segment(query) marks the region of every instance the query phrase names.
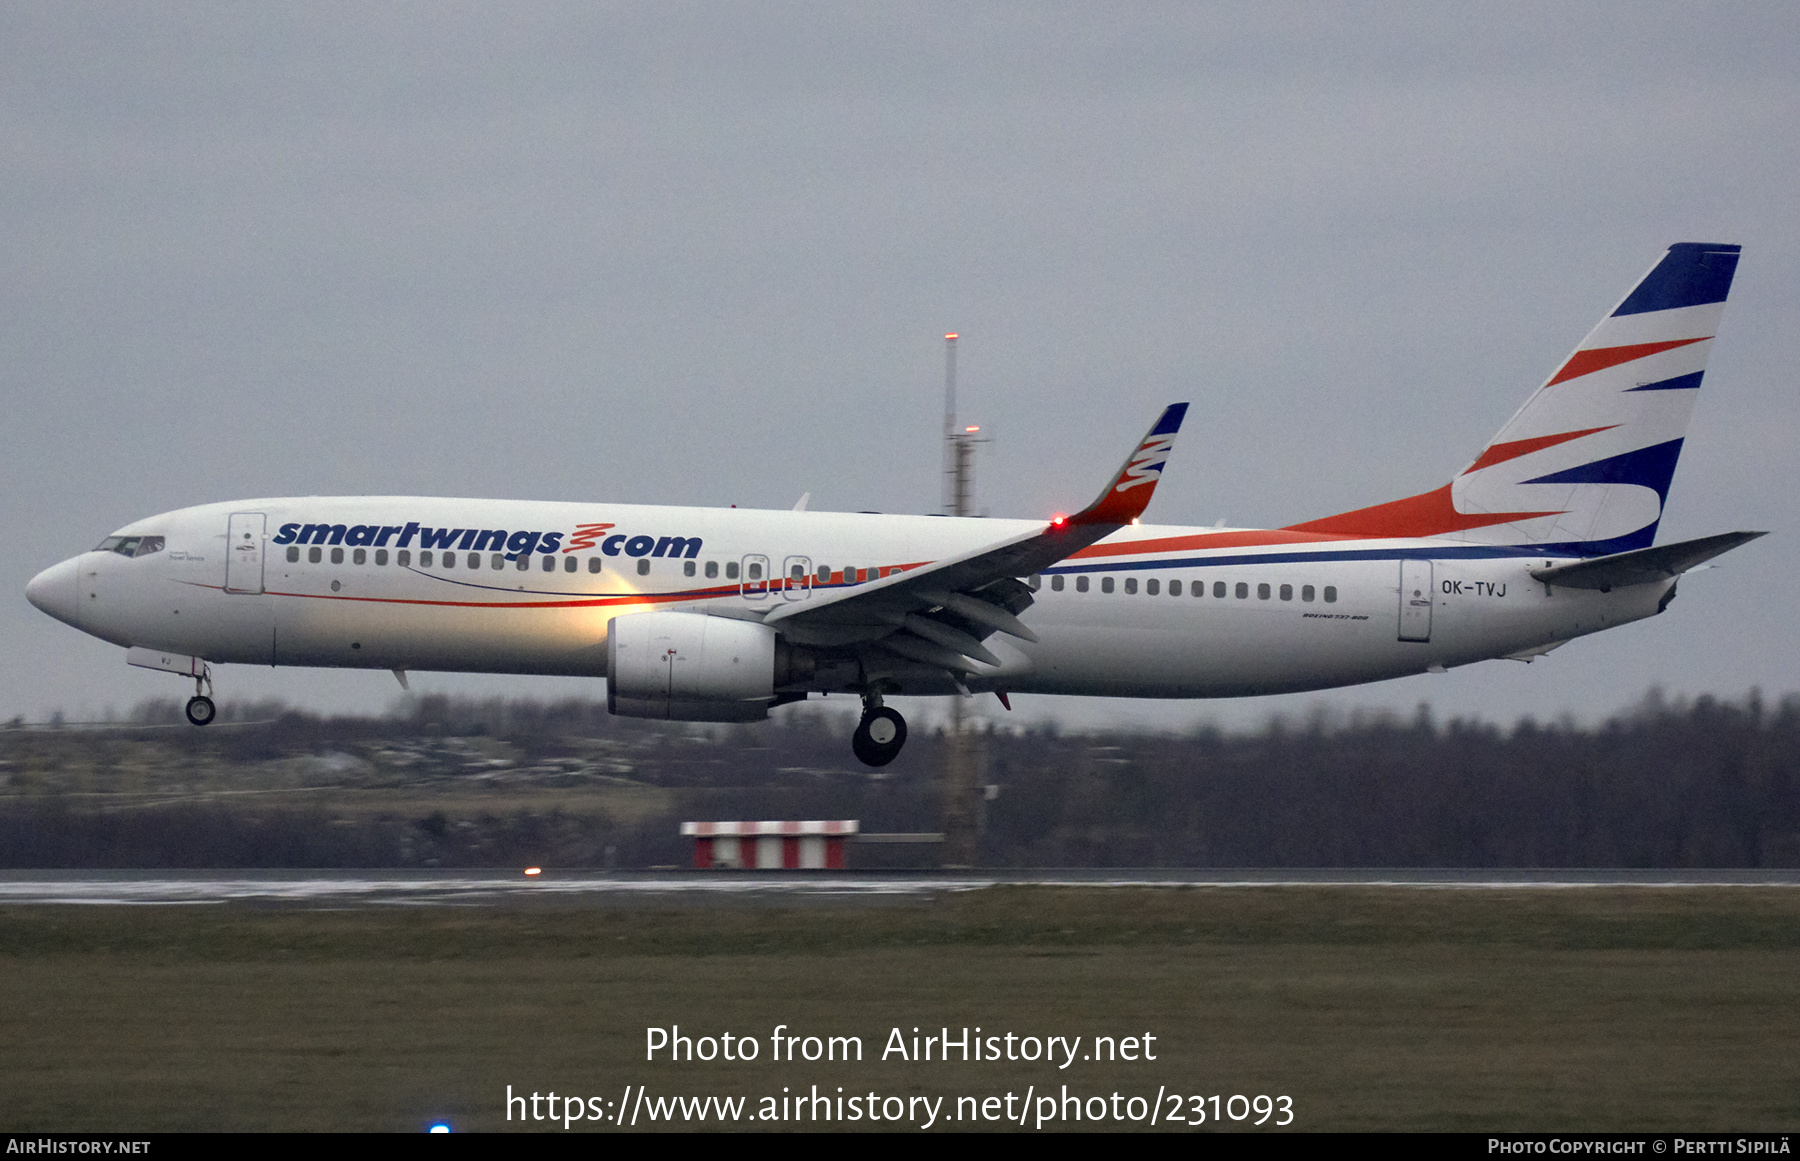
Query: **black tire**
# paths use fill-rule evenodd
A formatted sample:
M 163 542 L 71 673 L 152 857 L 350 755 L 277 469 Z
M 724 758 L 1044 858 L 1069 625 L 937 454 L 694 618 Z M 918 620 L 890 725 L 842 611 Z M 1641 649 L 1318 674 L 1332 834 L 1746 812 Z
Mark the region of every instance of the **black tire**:
M 864 715 L 852 737 L 852 749 L 856 757 L 868 767 L 883 767 L 895 759 L 904 745 L 907 737 L 907 728 L 904 718 L 896 711 L 887 707 L 882 707 Z
M 186 703 L 185 714 L 190 723 L 196 726 L 204 726 L 210 724 L 216 716 L 216 707 L 210 698 L 203 696 L 195 696 Z

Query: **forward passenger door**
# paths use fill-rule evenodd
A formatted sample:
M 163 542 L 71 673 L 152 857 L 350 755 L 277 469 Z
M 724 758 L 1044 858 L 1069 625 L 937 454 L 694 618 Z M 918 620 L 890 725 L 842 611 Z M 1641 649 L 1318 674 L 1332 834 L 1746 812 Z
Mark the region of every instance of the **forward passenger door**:
M 264 592 L 264 556 L 266 517 L 264 513 L 232 513 L 228 518 L 225 591 L 229 593 L 258 594 Z

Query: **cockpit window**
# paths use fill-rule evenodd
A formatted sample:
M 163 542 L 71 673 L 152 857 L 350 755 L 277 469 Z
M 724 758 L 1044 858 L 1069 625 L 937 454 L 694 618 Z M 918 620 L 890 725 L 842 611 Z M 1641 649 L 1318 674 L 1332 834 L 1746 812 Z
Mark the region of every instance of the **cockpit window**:
M 165 538 L 161 536 L 108 536 L 96 547 L 95 551 L 112 552 L 128 557 L 140 557 L 164 550 Z

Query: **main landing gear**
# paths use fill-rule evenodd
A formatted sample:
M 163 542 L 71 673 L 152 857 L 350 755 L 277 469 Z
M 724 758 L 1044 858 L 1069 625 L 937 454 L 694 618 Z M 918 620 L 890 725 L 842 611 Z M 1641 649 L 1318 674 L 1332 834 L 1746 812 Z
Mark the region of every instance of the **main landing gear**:
M 204 726 L 209 724 L 214 720 L 217 711 L 214 702 L 206 693 L 211 691 L 210 671 L 208 670 L 195 677 L 196 685 L 196 694 L 186 703 L 185 710 L 186 717 L 193 726 Z
M 896 711 L 883 705 L 879 694 L 871 692 L 864 695 L 864 713 L 852 737 L 852 749 L 858 760 L 871 767 L 881 767 L 887 765 L 898 755 L 906 740 L 907 728 L 904 718 Z

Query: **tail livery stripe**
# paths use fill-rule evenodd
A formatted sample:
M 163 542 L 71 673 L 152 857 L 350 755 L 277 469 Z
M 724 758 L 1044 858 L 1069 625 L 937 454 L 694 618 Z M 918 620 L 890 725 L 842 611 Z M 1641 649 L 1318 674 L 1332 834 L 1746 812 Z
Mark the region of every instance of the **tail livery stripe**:
M 1742 247 L 1731 244 L 1678 243 L 1671 246 L 1663 258 L 1612 314 L 1616 317 L 1722 302 L 1726 301 Z
M 1660 500 L 1665 502 L 1684 440 L 1677 440 L 1637 450 L 1524 481 L 1528 484 L 1622 484 L 1648 488 L 1656 492 Z
M 1464 471 L 1464 475 L 1540 450 L 1596 433 L 1611 430 L 1614 425 L 1599 427 L 1490 445 L 1472 465 Z
M 1693 372 L 1693 373 L 1674 377 L 1656 382 L 1644 384 L 1626 390 L 1630 391 L 1685 390 L 1699 389 L 1704 372 Z
M 1631 361 L 1706 340 L 1712 336 L 1636 344 L 1612 347 L 1576 351 L 1546 386 L 1551 386 Z

